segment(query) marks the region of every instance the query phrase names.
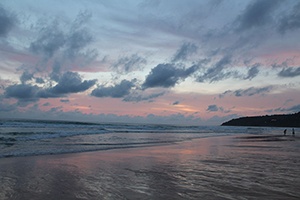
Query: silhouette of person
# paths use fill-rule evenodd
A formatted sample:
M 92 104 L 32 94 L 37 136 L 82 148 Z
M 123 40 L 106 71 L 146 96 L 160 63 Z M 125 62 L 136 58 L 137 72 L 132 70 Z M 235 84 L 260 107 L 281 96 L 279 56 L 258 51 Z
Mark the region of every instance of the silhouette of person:
M 295 132 L 293 127 L 292 131 L 292 135 L 295 136 Z
M 287 129 L 284 130 L 284 135 L 286 135 Z

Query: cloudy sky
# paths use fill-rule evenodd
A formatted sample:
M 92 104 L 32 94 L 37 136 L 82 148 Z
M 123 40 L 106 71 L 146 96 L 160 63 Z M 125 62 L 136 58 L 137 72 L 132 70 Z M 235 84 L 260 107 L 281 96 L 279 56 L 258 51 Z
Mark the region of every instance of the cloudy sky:
M 300 0 L 140 0 L 102 0 L 38 0 L 1 0 L 0 7 L 0 118 L 22 118 L 55 119 L 106 122 L 173 123 L 178 124 L 217 125 L 227 120 L 241 116 L 265 115 L 300 112 Z

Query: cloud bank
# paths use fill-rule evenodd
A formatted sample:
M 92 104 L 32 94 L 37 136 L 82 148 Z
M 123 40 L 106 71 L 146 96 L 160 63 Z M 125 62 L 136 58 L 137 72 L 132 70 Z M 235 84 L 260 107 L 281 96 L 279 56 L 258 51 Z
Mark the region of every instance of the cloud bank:
M 192 74 L 198 69 L 198 65 L 194 65 L 188 68 L 180 68 L 175 65 L 170 63 L 165 63 L 167 64 L 160 64 L 153 68 L 149 74 L 147 76 L 145 81 L 142 85 L 143 89 L 158 87 L 168 88 L 173 87 L 178 83 L 186 78 Z
M 108 86 L 106 87 L 103 85 L 98 86 L 97 88 L 92 91 L 91 95 L 97 97 L 108 97 L 117 98 L 121 98 L 129 94 L 132 87 L 134 87 L 134 83 L 135 81 L 122 80 L 120 83 L 113 86 Z
M 54 98 L 63 97 L 71 93 L 77 93 L 86 91 L 96 83 L 96 80 L 85 80 L 83 81 L 79 74 L 75 72 L 65 72 L 60 78 L 55 86 L 51 87 L 41 87 L 34 85 L 24 83 L 12 85 L 5 88 L 4 96 L 7 98 L 14 98 L 20 101 L 36 101 L 41 98 Z

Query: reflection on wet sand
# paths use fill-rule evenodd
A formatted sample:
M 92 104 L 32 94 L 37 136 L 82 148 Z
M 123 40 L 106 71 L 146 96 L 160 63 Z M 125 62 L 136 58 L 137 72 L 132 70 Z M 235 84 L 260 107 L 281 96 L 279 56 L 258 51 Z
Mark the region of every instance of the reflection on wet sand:
M 299 140 L 269 141 L 254 142 L 263 138 L 249 138 L 218 137 L 195 140 L 171 145 L 142 148 L 62 155 L 0 159 L 1 172 L 0 199 L 102 199 L 300 199 L 300 193 L 298 189 L 300 185 L 300 171 Z

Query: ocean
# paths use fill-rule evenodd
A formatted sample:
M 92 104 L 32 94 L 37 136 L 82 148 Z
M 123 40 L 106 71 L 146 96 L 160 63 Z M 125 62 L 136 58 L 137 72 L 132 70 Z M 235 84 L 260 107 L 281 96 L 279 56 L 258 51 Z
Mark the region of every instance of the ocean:
M 202 199 L 209 200 L 226 200 L 275 199 L 296 200 L 300 199 L 300 170 L 299 166 L 300 160 L 299 150 L 300 146 L 299 129 L 295 129 L 296 135 L 292 137 L 291 128 L 287 128 L 287 136 L 282 135 L 285 128 L 256 127 L 190 126 L 158 125 L 105 123 L 94 123 L 30 120 L 1 120 L 0 128 L 0 200 L 20 199 L 45 200 L 61 199 L 68 200 L 90 200 L 107 199 L 136 200 L 141 199 L 154 200 L 158 199 L 183 200 L 189 199 L 194 200 Z
M 62 121 L 28 120 L 0 120 L 0 157 L 13 157 L 56 154 L 95 151 L 114 149 L 131 148 L 160 145 L 165 145 L 200 138 L 221 136 L 239 134 L 282 134 L 284 129 L 280 128 L 254 127 L 237 127 L 215 126 L 187 126 L 165 125 L 141 124 L 102 123 L 90 123 Z

